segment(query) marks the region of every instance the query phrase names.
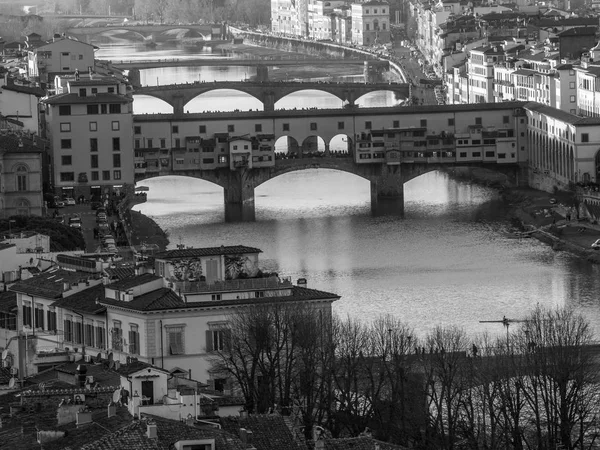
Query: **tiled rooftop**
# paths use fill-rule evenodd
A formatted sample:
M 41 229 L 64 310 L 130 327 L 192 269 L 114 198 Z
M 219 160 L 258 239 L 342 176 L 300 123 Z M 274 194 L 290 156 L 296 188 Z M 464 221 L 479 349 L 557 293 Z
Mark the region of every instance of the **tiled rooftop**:
M 44 149 L 38 145 L 32 140 L 26 137 L 15 134 L 9 134 L 7 135 L 0 135 L 0 152 L 21 153 L 40 153 L 44 152 Z
M 3 313 L 12 312 L 17 306 L 17 296 L 16 292 L 6 291 L 0 293 L 0 312 L 5 312 Z
M 600 118 L 584 117 L 577 116 L 550 106 L 543 105 L 535 102 L 529 102 L 524 107 L 526 110 L 538 112 L 572 125 L 582 126 L 593 125 L 600 125 Z
M 98 314 L 104 311 L 105 307 L 98 303 L 96 303 L 104 299 L 104 287 L 101 283 L 97 285 L 76 293 L 70 296 L 60 299 L 52 304 L 51 306 L 59 307 L 65 309 L 82 313 Z
M 291 286 L 291 295 L 285 296 L 223 300 L 210 300 L 199 302 L 185 302 L 178 297 L 172 290 L 166 288 L 162 288 L 147 294 L 141 295 L 128 302 L 110 299 L 104 299 L 101 303 L 109 305 L 140 311 L 151 311 L 184 308 L 199 308 L 228 306 L 232 305 L 255 304 L 266 304 L 274 302 L 292 302 L 318 300 L 336 300 L 341 298 L 335 294 L 317 290 L 304 288 L 296 286 Z
M 27 280 L 20 281 L 11 286 L 10 290 L 23 293 L 30 295 L 51 299 L 55 299 L 60 298 L 65 290 L 65 283 L 71 284 L 77 282 L 86 280 L 90 274 L 83 272 L 69 271 L 61 269 L 44 272 Z
M 155 259 L 171 259 L 175 258 L 198 257 L 207 256 L 230 255 L 235 254 L 258 253 L 262 252 L 260 249 L 239 245 L 233 246 L 226 246 L 202 248 L 192 248 L 177 250 L 170 250 L 159 253 L 155 255 Z
M 25 86 L 16 84 L 7 84 L 0 89 L 26 94 L 33 95 L 37 97 L 42 97 L 46 94 L 43 89 L 36 87 Z
M 105 103 L 127 103 L 132 102 L 132 99 L 124 96 L 110 93 L 98 93 L 93 96 L 81 97 L 75 93 L 64 93 L 62 94 L 54 95 L 43 101 L 48 104 L 52 105 L 65 104 L 76 104 Z
M 237 434 L 240 428 L 244 428 L 252 432 L 252 443 L 257 449 L 264 450 L 299 450 L 302 448 L 296 441 L 291 431 L 286 424 L 282 416 L 278 414 L 272 414 L 268 415 L 250 415 L 246 418 L 236 417 L 228 417 L 219 419 L 223 429 L 233 434 Z
M 125 291 L 132 288 L 143 285 L 150 282 L 161 279 L 161 277 L 148 273 L 143 274 L 139 275 L 122 279 L 105 286 L 108 288 L 120 291 Z
M 111 281 L 116 281 L 121 280 L 135 276 L 135 269 L 132 267 L 119 267 L 115 268 L 110 268 L 104 269 L 104 271 Z

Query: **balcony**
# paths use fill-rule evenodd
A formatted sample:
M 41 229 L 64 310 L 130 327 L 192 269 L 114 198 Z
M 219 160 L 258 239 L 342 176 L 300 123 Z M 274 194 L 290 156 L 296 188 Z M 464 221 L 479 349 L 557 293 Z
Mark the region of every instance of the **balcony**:
M 242 279 L 218 281 L 213 283 L 189 281 L 173 281 L 172 289 L 185 293 L 210 293 L 244 291 L 252 291 L 264 289 L 288 289 L 292 287 L 292 283 L 290 278 L 268 277 L 270 278 L 262 278 Z

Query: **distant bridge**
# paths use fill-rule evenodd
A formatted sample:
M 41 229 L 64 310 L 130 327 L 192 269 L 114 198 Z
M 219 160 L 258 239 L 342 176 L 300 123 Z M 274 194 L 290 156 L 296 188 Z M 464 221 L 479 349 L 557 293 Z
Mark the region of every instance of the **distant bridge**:
M 197 82 L 185 84 L 181 84 L 143 87 L 135 89 L 134 95 L 147 95 L 160 99 L 173 106 L 175 115 L 183 115 L 186 104 L 201 94 L 220 89 L 231 89 L 246 93 L 258 99 L 263 103 L 265 111 L 274 111 L 275 103 L 291 93 L 308 90 L 316 90 L 330 93 L 346 103 L 350 106 L 354 106 L 357 99 L 368 93 L 378 91 L 392 91 L 405 98 L 410 98 L 410 85 L 403 83 L 371 83 L 367 84 L 355 83 L 315 82 L 277 82 L 267 81 L 263 82 L 247 81 L 234 82 L 228 81 L 216 81 L 212 82 Z
M 186 37 L 202 37 L 207 40 L 211 40 L 214 37 L 213 30 L 216 26 L 209 24 L 168 25 L 137 25 L 115 24 L 110 24 L 105 26 L 85 26 L 69 28 L 66 32 L 70 35 L 75 36 L 93 36 L 111 33 L 110 34 L 131 32 L 140 35 L 143 39 L 147 39 L 152 36 L 156 37 L 157 35 L 181 32 L 185 33 Z
M 181 67 L 204 66 L 288 66 L 311 65 L 356 65 L 363 64 L 367 59 L 326 59 L 310 57 L 308 56 L 303 58 L 302 55 L 294 55 L 294 57 L 278 57 L 263 59 L 248 59 L 218 58 L 170 59 L 146 60 L 128 60 L 112 61 L 112 65 L 117 68 L 125 70 L 138 69 L 150 69 L 164 67 Z

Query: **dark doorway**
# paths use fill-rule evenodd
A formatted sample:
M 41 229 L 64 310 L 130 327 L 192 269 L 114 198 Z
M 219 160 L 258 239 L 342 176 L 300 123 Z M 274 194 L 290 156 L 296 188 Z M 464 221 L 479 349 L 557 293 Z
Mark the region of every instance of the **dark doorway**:
M 142 381 L 142 395 L 143 403 L 149 404 L 153 404 L 153 381 L 149 380 L 146 380 Z

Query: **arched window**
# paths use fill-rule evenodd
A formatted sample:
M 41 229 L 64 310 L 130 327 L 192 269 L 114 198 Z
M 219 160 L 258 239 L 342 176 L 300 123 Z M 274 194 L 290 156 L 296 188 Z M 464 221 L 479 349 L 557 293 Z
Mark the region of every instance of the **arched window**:
M 28 201 L 25 199 L 20 199 L 17 201 L 16 208 L 16 213 L 17 215 L 21 215 L 28 216 L 29 214 L 30 205 Z
M 16 187 L 17 191 L 27 191 L 28 189 L 28 172 L 26 167 L 22 165 L 21 165 L 16 168 Z

